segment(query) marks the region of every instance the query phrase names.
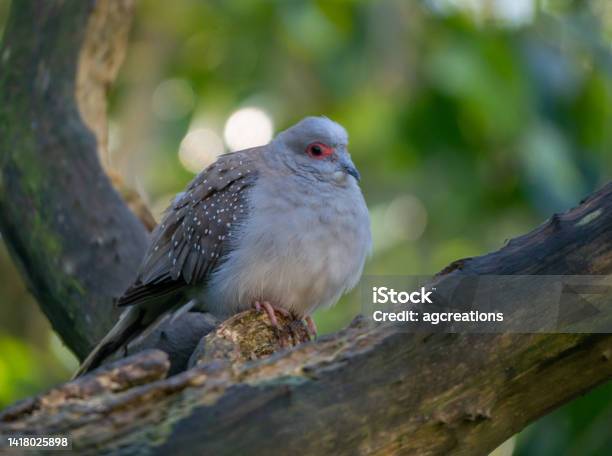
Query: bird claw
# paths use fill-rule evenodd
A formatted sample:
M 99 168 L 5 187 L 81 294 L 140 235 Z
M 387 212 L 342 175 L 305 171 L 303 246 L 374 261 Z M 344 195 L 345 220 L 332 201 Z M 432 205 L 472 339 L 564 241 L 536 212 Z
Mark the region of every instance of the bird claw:
M 310 334 L 313 338 L 316 338 L 318 332 L 317 327 L 314 321 L 311 316 L 307 316 L 303 319 L 306 323 L 308 330 Z
M 285 309 L 279 307 L 275 307 L 268 301 L 254 301 L 253 304 L 254 309 L 259 312 L 265 311 L 270 319 L 271 325 L 277 329 L 281 329 L 276 316 L 276 312 L 286 317 L 292 318 L 296 320 L 300 320 L 300 317 L 295 316 Z M 317 337 L 318 333 L 317 327 L 311 316 L 307 316 L 302 319 L 306 325 L 309 335 L 313 339 Z
M 280 329 L 280 326 L 276 317 L 275 311 L 287 317 L 290 316 L 290 313 L 284 309 L 275 307 L 272 306 L 270 302 L 266 301 L 254 301 L 253 306 L 257 311 L 261 312 L 262 310 L 266 312 L 268 316 L 273 327 Z

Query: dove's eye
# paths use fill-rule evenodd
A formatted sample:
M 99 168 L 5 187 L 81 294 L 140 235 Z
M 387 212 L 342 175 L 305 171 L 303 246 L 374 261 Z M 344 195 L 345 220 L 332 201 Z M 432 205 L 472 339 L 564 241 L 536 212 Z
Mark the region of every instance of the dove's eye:
M 327 157 L 333 153 L 333 148 L 324 144 L 320 142 L 315 142 L 308 145 L 306 152 L 310 157 L 317 159 L 321 159 Z

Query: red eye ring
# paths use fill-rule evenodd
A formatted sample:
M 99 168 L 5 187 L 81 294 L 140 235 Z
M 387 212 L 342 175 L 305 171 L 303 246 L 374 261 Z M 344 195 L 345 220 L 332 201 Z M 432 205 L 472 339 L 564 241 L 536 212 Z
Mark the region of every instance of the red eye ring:
M 320 142 L 314 142 L 310 144 L 306 147 L 306 152 L 311 158 L 318 159 L 322 159 L 329 156 L 333 153 L 333 148 L 327 145 Z

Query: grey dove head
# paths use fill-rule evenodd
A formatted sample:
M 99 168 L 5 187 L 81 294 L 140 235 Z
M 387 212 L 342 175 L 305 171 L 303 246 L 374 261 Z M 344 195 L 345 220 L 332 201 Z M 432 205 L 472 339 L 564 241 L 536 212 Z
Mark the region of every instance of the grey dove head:
M 325 117 L 307 117 L 288 129 L 278 134 L 272 143 L 274 153 L 279 154 L 281 159 L 290 169 L 307 177 L 321 181 L 327 181 L 341 185 L 346 184 L 352 177 L 358 181 L 360 177 L 347 149 L 348 137 L 346 130 L 339 124 Z

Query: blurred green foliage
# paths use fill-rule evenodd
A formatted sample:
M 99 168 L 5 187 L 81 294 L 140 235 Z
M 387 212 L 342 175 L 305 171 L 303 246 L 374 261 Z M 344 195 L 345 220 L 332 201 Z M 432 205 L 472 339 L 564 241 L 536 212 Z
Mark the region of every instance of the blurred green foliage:
M 612 177 L 612 3 L 607 0 L 484 0 L 204 1 L 187 0 L 168 2 L 140 1 L 124 68 L 111 96 L 110 152 L 102 161 L 121 172 L 148 200 L 157 214 L 193 175 L 181 165 L 177 153 L 186 134 L 203 126 L 222 138 L 225 122 L 234 111 L 249 106 L 265 111 L 278 131 L 306 115 L 324 114 L 344 124 L 351 136 L 351 152 L 363 176 L 363 190 L 372 214 L 375 247 L 366 274 L 431 274 L 460 257 L 477 255 L 500 247 L 505 240 L 528 231 L 551 214 L 569 208 Z M 57 381 L 48 367 L 59 364 L 65 377 L 72 361 L 45 336 L 50 330 L 17 279 L 6 255 L 1 255 L 0 406 Z M 612 454 L 612 387 L 607 385 L 536 423 L 519 437 L 515 454 L 557 455 L 569 448 L 576 454 Z M 355 292 L 331 310 L 317 313 L 316 320 L 324 333 L 339 328 L 360 311 Z M 0 31 L 9 1 L 0 0 Z

